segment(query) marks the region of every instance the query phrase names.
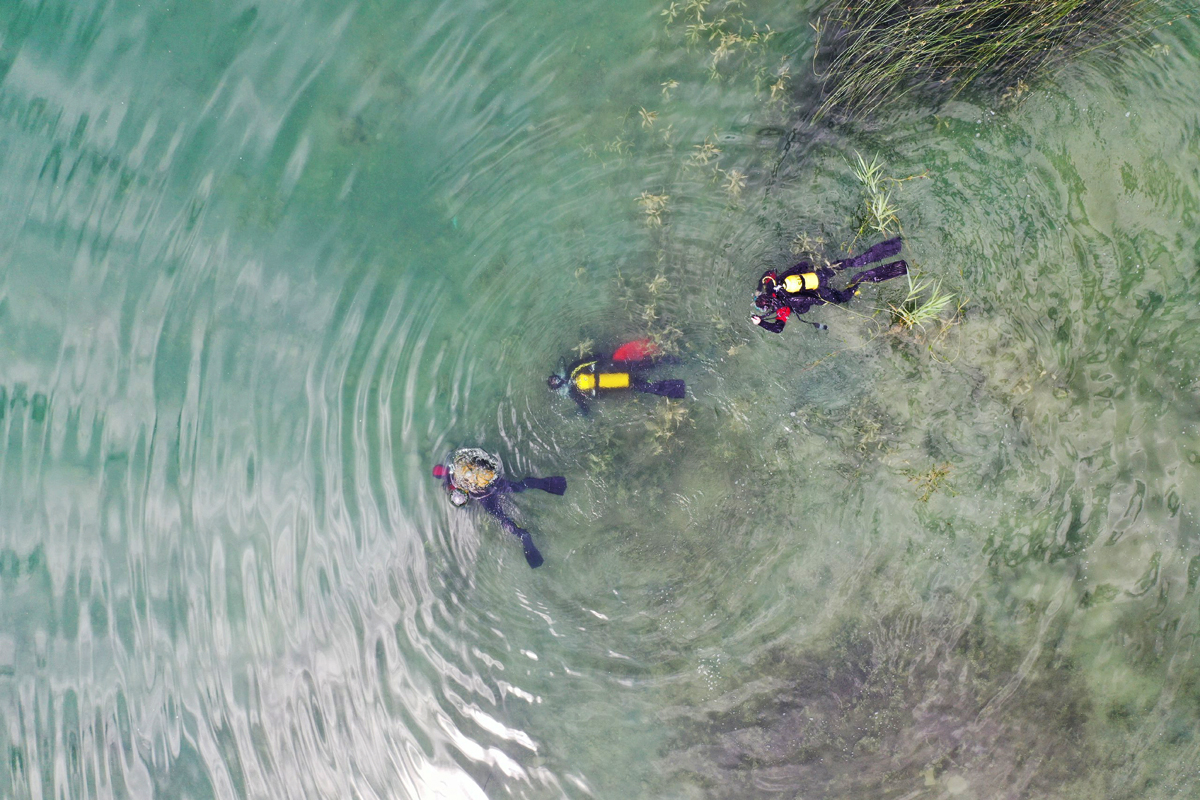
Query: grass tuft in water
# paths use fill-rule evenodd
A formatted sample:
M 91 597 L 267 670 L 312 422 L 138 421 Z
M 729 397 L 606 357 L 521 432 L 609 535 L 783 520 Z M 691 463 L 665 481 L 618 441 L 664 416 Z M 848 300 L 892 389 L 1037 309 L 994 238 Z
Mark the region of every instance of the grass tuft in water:
M 898 305 L 894 304 L 889 305 L 894 325 L 898 325 L 907 330 L 917 329 L 923 332 L 930 323 L 945 323 L 941 316 L 954 299 L 954 294 L 947 292 L 942 289 L 940 280 L 922 277 L 916 270 L 910 270 L 907 276 L 908 288 L 906 296 Z
M 825 95 L 815 116 L 863 117 L 885 104 L 913 91 L 956 94 L 976 81 L 1001 90 L 1022 85 L 1076 53 L 1120 42 L 1144 30 L 1150 21 L 1165 18 L 1160 0 L 858 0 L 836 0 L 816 25 L 819 57 L 823 66 Z
M 882 174 L 883 166 L 876 155 L 868 163 L 861 154 L 856 152 L 856 164 L 852 166 L 853 173 L 863 186 L 866 192 L 866 209 L 859 232 L 860 236 L 869 230 L 884 235 L 899 231 L 900 225 L 896 209 L 892 202 L 891 193 L 885 186 L 888 179 Z
M 921 493 L 918 499 L 921 503 L 926 503 L 934 493 L 943 487 L 951 470 L 951 466 L 948 462 L 940 465 L 935 465 L 925 472 L 910 474 L 909 481 L 916 484 Z M 957 494 L 953 490 L 949 490 L 951 494 Z
M 892 199 L 892 189 L 905 181 L 927 177 L 925 173 L 899 178 L 884 175 L 883 164 L 877 155 L 871 157 L 870 162 L 860 153 L 855 151 L 855 159 L 851 164 L 852 173 L 865 189 L 865 204 L 858 230 L 859 237 L 871 232 L 886 236 L 901 232 L 902 228 L 898 215 L 898 210 Z
M 669 195 L 663 194 L 656 195 L 643 191 L 637 200 L 645 216 L 646 224 L 651 227 L 662 227 L 663 223 L 662 215 L 666 212 L 669 199 Z

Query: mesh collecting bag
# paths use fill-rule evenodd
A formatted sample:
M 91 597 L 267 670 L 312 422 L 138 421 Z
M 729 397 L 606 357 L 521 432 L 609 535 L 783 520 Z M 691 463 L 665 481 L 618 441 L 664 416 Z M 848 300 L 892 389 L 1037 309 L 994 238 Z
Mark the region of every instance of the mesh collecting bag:
M 501 475 L 501 468 L 497 458 L 478 448 L 462 448 L 454 453 L 449 464 L 450 479 L 453 486 L 472 495 L 485 494 Z

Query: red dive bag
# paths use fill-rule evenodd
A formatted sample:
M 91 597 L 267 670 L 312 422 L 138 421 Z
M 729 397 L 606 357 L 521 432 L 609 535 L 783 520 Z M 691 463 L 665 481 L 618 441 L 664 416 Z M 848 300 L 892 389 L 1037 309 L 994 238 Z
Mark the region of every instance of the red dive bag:
M 647 338 L 628 342 L 620 346 L 614 353 L 612 357 L 612 361 L 639 361 L 651 358 L 660 354 L 660 348 Z

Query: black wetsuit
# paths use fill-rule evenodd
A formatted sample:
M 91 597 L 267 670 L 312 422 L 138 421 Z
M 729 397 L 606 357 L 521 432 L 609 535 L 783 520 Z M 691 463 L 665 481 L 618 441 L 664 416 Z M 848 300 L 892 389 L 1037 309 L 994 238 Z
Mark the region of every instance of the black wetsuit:
M 573 362 L 565 371 L 565 391 L 576 403 L 581 413 L 589 414 L 588 400 L 593 399 L 600 393 L 627 390 L 679 399 L 686 397 L 685 381 L 676 379 L 648 381 L 637 370 L 651 370 L 657 363 L 656 359 L 648 358 L 635 361 L 616 361 L 604 358 L 590 357 Z M 628 383 L 623 386 L 604 386 L 600 380 L 601 374 L 613 376 L 628 375 Z M 578 378 L 583 369 L 585 378 L 590 378 L 590 388 L 581 388 Z
M 776 312 L 776 319 L 761 319 L 758 326 L 775 334 L 782 331 L 791 312 L 804 314 L 814 305 L 846 303 L 855 296 L 857 284 L 881 282 L 907 273 L 907 263 L 900 260 L 855 274 L 843 290 L 833 288 L 830 281 L 838 271 L 862 266 L 896 254 L 900 251 L 902 244 L 900 236 L 873 246 L 861 255 L 836 262 L 829 267 L 815 267 L 807 261 L 802 261 L 776 277 L 770 270 L 761 277 L 755 305 L 764 312 Z M 784 287 L 790 276 L 809 276 L 801 282 L 807 287 L 793 292 Z M 814 278 L 817 286 L 809 287 Z M 786 307 L 789 312 L 777 313 Z
M 535 569 L 543 563 L 543 558 L 533 543 L 530 533 L 517 525 L 508 515 L 501 498 L 506 494 L 523 492 L 527 489 L 539 489 L 553 494 L 562 495 L 566 489 L 566 478 L 559 476 L 540 478 L 529 476 L 518 482 L 513 482 L 501 477 L 497 478 L 484 494 L 464 492 L 469 498 L 477 500 L 486 511 L 498 520 L 504 530 L 520 539 L 522 543 L 525 556 L 530 566 Z M 447 492 L 451 492 L 456 489 L 447 470 L 442 482 Z
M 479 501 L 481 506 L 499 521 L 503 529 L 507 532 L 520 537 L 528 532 L 516 525 L 504 509 L 501 498 L 505 494 L 522 492 L 528 489 L 538 489 L 560 495 L 565 491 L 565 479 L 560 477 L 538 478 L 530 476 L 518 482 L 512 482 L 499 477 L 485 495 L 468 495 Z
M 780 281 L 779 286 L 774 292 L 768 294 L 770 307 L 777 308 L 786 305 L 798 313 L 804 314 L 814 305 L 846 303 L 856 295 L 854 285 L 857 281 L 852 281 L 845 289 L 839 290 L 832 287 L 829 282 L 836 274 L 835 268 L 823 267 L 816 268 L 807 262 L 801 262 L 779 276 Z M 815 275 L 819 285 L 814 289 L 807 289 L 796 292 L 788 292 L 783 286 L 788 277 L 798 275 Z

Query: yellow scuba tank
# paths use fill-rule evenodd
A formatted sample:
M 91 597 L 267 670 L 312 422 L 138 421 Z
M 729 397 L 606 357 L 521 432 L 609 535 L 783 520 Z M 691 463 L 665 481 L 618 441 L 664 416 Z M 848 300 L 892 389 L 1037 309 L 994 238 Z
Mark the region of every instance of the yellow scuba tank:
M 789 275 L 785 277 L 783 282 L 785 290 L 790 293 L 797 293 L 804 290 L 810 291 L 815 290 L 819 287 L 819 279 L 815 272 Z
M 631 375 L 626 372 L 603 372 L 597 373 L 595 370 L 597 362 L 593 361 L 578 365 L 572 372 L 570 380 L 576 389 L 583 393 L 594 394 L 597 389 L 625 389 L 631 386 Z
M 578 391 L 585 393 L 594 392 L 596 387 L 595 364 L 595 360 L 578 365 L 572 372 L 570 377 L 570 381 Z

